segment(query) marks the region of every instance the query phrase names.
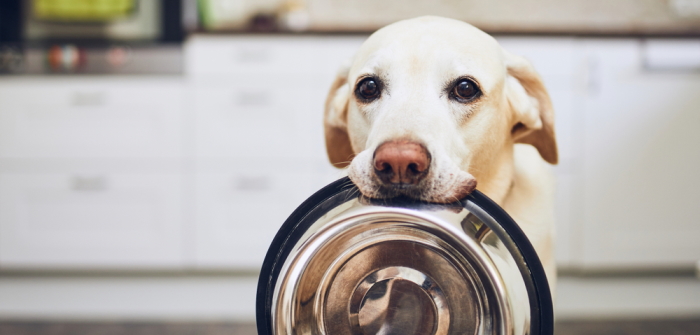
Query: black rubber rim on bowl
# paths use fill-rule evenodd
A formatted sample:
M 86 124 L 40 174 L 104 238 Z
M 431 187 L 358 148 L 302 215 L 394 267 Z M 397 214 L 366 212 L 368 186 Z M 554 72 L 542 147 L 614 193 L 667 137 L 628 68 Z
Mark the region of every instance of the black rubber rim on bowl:
M 331 202 L 330 199 L 344 192 L 353 191 L 357 188 L 346 176 L 326 186 L 314 194 L 301 204 L 288 218 L 279 229 L 268 250 L 262 266 L 258 282 L 256 301 L 256 322 L 259 335 L 273 335 L 271 313 L 274 288 L 282 267 L 291 250 L 311 224 L 341 203 L 348 200 L 344 197 Z M 530 274 L 534 287 L 528 289 L 528 293 L 531 304 L 531 334 L 553 335 L 553 306 L 548 282 L 543 267 L 532 245 L 515 221 L 499 206 L 480 191 L 475 191 L 460 202 L 464 203 L 470 201 L 482 209 L 497 222 L 515 243 L 522 257 L 526 271 L 520 271 L 526 274 Z

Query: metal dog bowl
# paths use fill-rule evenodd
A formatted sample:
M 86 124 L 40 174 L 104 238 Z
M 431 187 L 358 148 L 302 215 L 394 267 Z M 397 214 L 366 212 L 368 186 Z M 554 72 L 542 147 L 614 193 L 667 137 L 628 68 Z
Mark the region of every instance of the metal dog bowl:
M 544 270 L 532 246 L 517 225 L 502 209 L 477 190 L 457 204 L 439 205 L 398 199 L 375 201 L 363 198 L 349 179 L 343 178 L 327 186 L 309 198 L 287 219 L 273 240 L 262 267 L 257 294 L 257 326 L 259 335 L 306 334 L 398 334 L 402 335 L 419 334 L 553 334 L 552 301 Z

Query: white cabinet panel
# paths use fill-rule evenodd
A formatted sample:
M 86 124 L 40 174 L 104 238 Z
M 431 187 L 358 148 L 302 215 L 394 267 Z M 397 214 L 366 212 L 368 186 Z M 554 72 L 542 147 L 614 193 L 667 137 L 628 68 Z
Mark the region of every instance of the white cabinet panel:
M 696 173 L 700 162 L 700 134 L 697 130 L 700 122 L 700 73 L 688 71 L 657 71 L 644 67 L 641 40 L 591 40 L 583 44 L 582 53 L 589 65 L 588 96 L 585 100 L 584 196 L 583 201 L 584 211 L 582 264 L 589 267 L 657 267 L 690 266 L 700 259 L 700 225 L 698 221 L 700 214 L 700 174 Z
M 195 35 L 187 41 L 186 73 L 190 75 L 210 75 L 234 77 L 243 74 L 266 75 L 323 73 L 335 73 L 339 66 L 349 60 L 359 48 L 366 37 L 306 37 L 242 36 L 236 37 Z
M 327 91 L 324 81 L 316 82 L 287 81 L 276 79 L 266 80 L 258 79 L 249 81 L 241 80 L 226 85 L 208 86 L 200 86 L 195 89 L 196 136 L 196 157 L 325 157 L 322 123 L 323 105 Z
M 580 184 L 579 176 L 575 174 L 564 173 L 556 175 L 555 221 L 556 237 L 555 241 L 556 259 L 557 265 L 563 268 L 569 268 L 576 265 L 575 261 L 577 254 L 580 249 L 580 242 L 581 238 L 579 228 L 581 223 L 579 209 L 578 195 L 577 191 Z
M 293 210 L 317 190 L 334 180 L 338 173 L 328 166 L 311 163 L 292 169 L 284 164 L 284 160 L 280 159 L 275 162 L 251 161 L 243 166 L 231 166 L 230 172 L 210 171 L 198 173 L 196 177 L 196 260 L 198 268 L 233 268 L 255 270 L 259 269 L 269 245 L 278 229 Z
M 182 136 L 184 95 L 182 82 L 176 79 L 165 79 L 83 78 L 7 78 L 0 81 L 0 157 L 9 158 L 88 157 L 173 157 L 182 155 Z
M 576 47 L 577 39 L 572 37 L 496 37 L 499 44 L 510 53 L 526 58 L 534 65 L 540 75 L 544 77 L 565 76 L 571 76 L 577 74 L 576 61 Z
M 150 175 L 128 174 L 0 174 L 0 268 L 105 268 L 176 267 L 182 264 L 182 176 L 176 174 Z

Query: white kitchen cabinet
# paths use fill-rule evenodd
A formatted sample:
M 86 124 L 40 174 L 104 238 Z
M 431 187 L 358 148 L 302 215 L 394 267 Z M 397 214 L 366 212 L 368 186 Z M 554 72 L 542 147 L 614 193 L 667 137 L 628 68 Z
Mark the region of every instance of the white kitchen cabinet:
M 186 50 L 186 72 L 192 76 L 220 76 L 232 78 L 241 75 L 254 75 L 263 78 L 274 78 L 282 74 L 295 74 L 299 79 L 308 74 L 334 74 L 342 63 L 348 62 L 366 38 L 365 36 L 346 37 L 320 36 L 261 36 L 257 35 L 247 36 L 212 36 L 200 35 L 189 39 Z M 271 87 L 275 86 L 276 82 L 269 82 Z
M 683 44 L 698 46 L 698 40 L 674 40 L 677 49 L 667 45 L 662 55 L 651 55 L 647 53 L 645 42 L 635 39 L 581 40 L 580 54 L 588 69 L 586 95 L 582 102 L 584 136 L 582 202 L 581 238 L 580 265 L 586 268 L 623 269 L 628 268 L 691 268 L 700 258 L 700 225 L 698 221 L 700 214 L 700 175 L 697 171 L 700 164 L 700 131 L 700 75 L 692 63 L 676 67 L 658 66 L 654 64 L 679 64 L 678 59 L 686 59 Z M 652 65 L 648 61 L 649 56 L 657 57 Z M 665 60 L 657 58 L 664 55 L 670 56 Z
M 125 77 L 60 76 L 56 77 L 8 77 L 0 79 L 0 269 L 88 269 L 181 268 L 183 264 L 184 192 L 185 122 L 186 100 L 182 78 L 173 77 Z
M 326 163 L 313 160 L 296 160 L 267 158 L 222 164 L 201 164 L 196 177 L 196 263 L 199 268 L 208 269 L 231 268 L 258 271 L 269 245 L 278 229 L 295 208 L 316 191 L 337 178 L 335 171 Z
M 317 75 L 300 78 L 283 76 L 259 77 L 239 76 L 229 82 L 216 84 L 199 84 L 193 89 L 196 132 L 196 156 L 200 158 L 212 157 L 227 158 L 233 157 L 320 158 L 325 157 L 322 125 L 323 105 L 332 77 Z
M 322 121 L 324 104 L 328 90 L 338 70 L 357 50 L 364 37 L 223 37 L 199 36 L 188 41 L 187 71 L 193 90 L 195 179 L 195 265 L 201 269 L 235 269 L 258 270 L 275 233 L 293 210 L 315 191 L 341 176 L 342 172 L 331 167 L 326 158 Z
M 82 77 L 75 78 L 23 77 L 17 78 L 4 78 L 0 83 L 0 158 L 115 157 L 142 158 L 169 158 L 182 156 L 183 145 L 182 136 L 184 101 L 182 81 L 170 79 Z
M 182 265 L 183 235 L 183 177 L 177 174 L 71 173 L 1 173 L 0 178 L 0 269 L 102 269 L 177 268 Z

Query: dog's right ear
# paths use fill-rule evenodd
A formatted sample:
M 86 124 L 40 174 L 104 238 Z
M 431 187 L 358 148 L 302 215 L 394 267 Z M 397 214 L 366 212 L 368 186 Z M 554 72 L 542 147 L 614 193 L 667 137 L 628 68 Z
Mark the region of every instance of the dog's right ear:
M 506 82 L 508 101 L 516 115 L 516 123 L 513 127 L 511 132 L 516 143 L 524 143 L 533 145 L 544 159 L 551 164 L 558 164 L 558 153 L 554 125 L 554 112 L 551 101 L 543 82 L 530 62 L 523 58 L 504 51 L 508 74 Z
M 343 168 L 349 165 L 355 154 L 352 148 L 347 128 L 347 111 L 351 90 L 347 81 L 349 69 L 349 65 L 341 67 L 329 91 L 325 104 L 324 121 L 326 149 L 331 164 L 338 168 Z

